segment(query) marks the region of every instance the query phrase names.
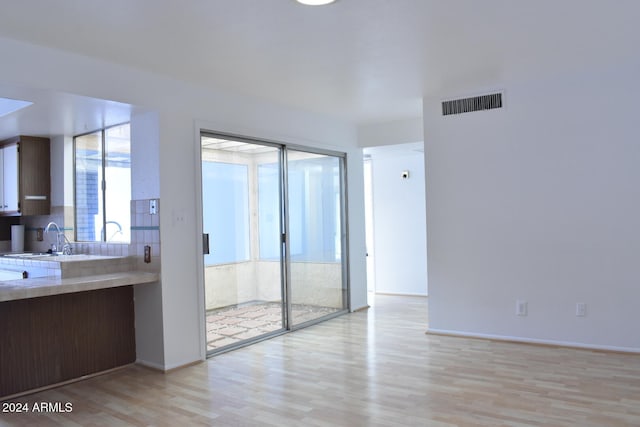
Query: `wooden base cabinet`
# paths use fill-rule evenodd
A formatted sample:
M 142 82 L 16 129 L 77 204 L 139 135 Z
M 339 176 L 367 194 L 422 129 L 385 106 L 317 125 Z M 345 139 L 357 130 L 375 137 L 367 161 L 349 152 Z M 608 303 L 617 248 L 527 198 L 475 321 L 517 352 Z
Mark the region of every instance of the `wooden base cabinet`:
M 112 288 L 4 302 L 0 302 L 0 324 L 2 328 L 0 335 L 0 398 L 42 387 L 78 378 L 135 362 L 136 357 L 135 344 L 133 286 Z

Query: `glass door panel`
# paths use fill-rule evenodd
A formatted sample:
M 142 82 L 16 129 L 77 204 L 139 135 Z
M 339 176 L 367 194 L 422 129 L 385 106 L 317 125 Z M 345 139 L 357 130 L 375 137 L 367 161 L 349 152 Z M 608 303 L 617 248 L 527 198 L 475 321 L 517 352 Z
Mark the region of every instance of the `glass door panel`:
M 287 190 L 288 246 L 290 305 L 290 326 L 294 327 L 347 309 L 346 284 L 344 279 L 343 254 L 344 249 L 343 230 L 343 158 L 335 156 L 316 154 L 287 149 Z
M 202 160 L 202 187 L 203 231 L 208 238 L 209 253 L 204 255 L 204 270 L 206 313 L 207 353 L 213 353 L 241 345 L 285 329 L 285 316 L 283 292 L 283 273 L 281 236 L 282 232 L 281 186 L 281 149 L 277 147 L 241 142 L 203 134 L 201 138 Z

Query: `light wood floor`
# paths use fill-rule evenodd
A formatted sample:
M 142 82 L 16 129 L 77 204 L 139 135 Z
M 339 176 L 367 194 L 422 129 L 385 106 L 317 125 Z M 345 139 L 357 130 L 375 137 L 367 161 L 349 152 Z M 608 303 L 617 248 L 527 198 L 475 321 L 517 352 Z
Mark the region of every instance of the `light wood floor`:
M 425 335 L 426 298 L 378 296 L 374 309 L 343 316 L 306 329 L 212 358 L 205 363 L 165 374 L 134 366 L 114 373 L 15 400 L 22 402 L 72 402 L 73 412 L 66 414 L 0 414 L 0 425 L 116 426 L 128 425 L 305 426 L 640 426 L 640 356 Z

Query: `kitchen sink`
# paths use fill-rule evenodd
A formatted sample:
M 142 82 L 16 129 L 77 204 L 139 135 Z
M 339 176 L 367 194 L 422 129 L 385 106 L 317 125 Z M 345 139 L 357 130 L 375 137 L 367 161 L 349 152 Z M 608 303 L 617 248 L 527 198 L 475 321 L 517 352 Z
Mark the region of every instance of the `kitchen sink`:
M 70 254 L 68 255 L 64 254 L 40 252 L 31 252 L 27 253 L 11 253 L 2 255 L 3 257 L 23 259 L 49 259 L 52 261 L 62 262 L 67 261 L 77 261 L 100 260 L 114 258 L 120 258 L 118 257 L 100 255 L 78 254 Z
M 12 258 L 25 258 L 44 257 L 55 256 L 55 254 L 38 252 L 32 252 L 28 253 L 15 253 L 5 254 L 1 256 Z
M 29 278 L 50 276 L 63 278 L 98 275 L 132 270 L 132 258 L 121 256 L 116 256 L 85 254 L 73 254 L 69 255 L 39 252 L 24 252 L 22 253 L 8 253 L 0 256 L 0 268 L 19 272 L 26 271 Z

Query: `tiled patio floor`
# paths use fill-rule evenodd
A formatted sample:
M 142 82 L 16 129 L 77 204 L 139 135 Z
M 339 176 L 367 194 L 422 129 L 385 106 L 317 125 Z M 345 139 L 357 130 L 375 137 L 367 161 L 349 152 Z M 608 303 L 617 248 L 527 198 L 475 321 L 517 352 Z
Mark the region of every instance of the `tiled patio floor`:
M 263 302 L 247 305 L 231 306 L 207 312 L 207 351 L 211 351 L 268 333 L 282 329 L 282 308 L 280 302 Z M 295 324 L 300 324 L 310 320 L 316 319 L 340 310 L 335 308 L 304 305 L 292 305 L 292 316 Z

